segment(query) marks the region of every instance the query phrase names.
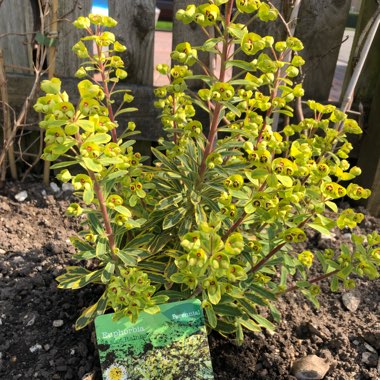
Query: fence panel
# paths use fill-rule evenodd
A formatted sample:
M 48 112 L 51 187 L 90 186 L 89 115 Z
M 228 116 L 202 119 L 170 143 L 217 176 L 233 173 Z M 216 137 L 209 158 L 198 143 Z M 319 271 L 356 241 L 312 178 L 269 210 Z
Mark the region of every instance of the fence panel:
M 178 0 L 174 2 L 174 7 L 173 14 L 174 14 L 173 27 L 172 46 L 174 50 L 178 44 L 185 41 L 190 43 L 193 46 L 201 46 L 208 37 L 206 35 L 197 24 L 193 23 L 186 25 L 175 19 L 175 15 L 179 9 L 185 9 L 190 4 L 200 5 L 204 2 L 201 0 Z M 198 58 L 206 67 L 211 68 L 213 65 L 211 54 L 204 52 L 198 52 Z M 191 67 L 194 74 L 204 74 L 202 68 L 197 65 Z M 202 81 L 198 80 L 194 81 L 189 85 L 195 88 L 202 86 Z M 212 38 L 213 36 L 213 31 L 210 27 L 206 29 Z M 178 62 L 174 62 L 171 64 L 178 64 Z
M 59 77 L 73 77 L 79 65 L 83 60 L 79 59 L 71 50 L 73 45 L 84 35 L 83 30 L 79 30 L 73 27 L 72 23 L 78 16 L 86 16 L 91 12 L 92 0 L 59 0 L 58 21 L 58 41 L 56 59 L 56 66 L 55 75 Z
M 5 0 L 0 3 L 0 47 L 3 51 L 6 68 L 6 72 L 30 72 L 33 66 L 32 47 L 32 42 L 34 38 L 33 31 L 35 30 L 33 13 L 31 1 L 23 0 Z
M 372 194 L 366 203 L 368 209 L 374 216 L 380 216 L 380 130 L 379 126 L 380 110 L 380 76 L 379 72 L 380 52 L 380 28 L 379 26 L 373 41 L 355 90 L 354 104 L 362 103 L 365 114 L 364 123 L 365 130 L 360 144 L 358 165 L 362 168 L 363 172 L 357 181 L 362 185 L 368 187 L 372 190 Z M 347 69 L 344 89 L 347 86 L 366 40 L 362 34 L 366 29 L 368 24 L 372 26 L 380 11 L 380 5 L 373 1 L 368 0 L 364 0 L 361 6 L 356 35 L 353 43 L 353 47 L 348 68 Z
M 380 215 L 380 130 L 379 126 L 380 104 L 380 79 L 377 80 L 377 85 L 374 85 L 374 96 L 371 103 L 369 104 L 370 108 L 368 119 L 367 128 L 365 131 L 361 142 L 359 154 L 358 165 L 362 170 L 362 175 L 359 177 L 357 182 L 366 187 L 371 188 L 372 194 L 369 199 L 365 203 L 367 208 L 372 215 L 379 217 Z
M 328 100 L 341 44 L 351 3 L 351 0 L 303 0 L 300 9 L 295 35 L 303 41 L 305 48 L 301 53 L 307 62 L 304 68 L 305 77 L 304 86 L 306 97 L 322 101 Z
M 112 30 L 116 34 L 116 39 L 127 46 L 127 51 L 121 55 L 125 62 L 128 73 L 127 81 L 134 84 L 153 85 L 153 56 L 154 42 L 155 20 L 155 1 L 149 0 L 127 0 L 123 1 L 113 0 L 109 0 L 109 15 L 114 18 L 119 22 L 117 27 Z
M 295 35 L 303 41 L 305 48 L 300 54 L 306 59 L 306 65 L 303 67 L 305 75 L 304 85 L 306 97 L 324 101 L 328 99 L 334 75 L 336 64 L 350 6 L 351 0 L 302 0 L 299 12 L 298 19 L 289 21 L 296 22 L 296 28 Z M 268 35 L 274 36 L 276 41 L 284 39 L 288 36 L 282 21 L 279 17 L 275 22 L 265 22 L 255 19 L 249 26 L 249 30 L 263 36 Z M 286 19 L 290 18 L 292 1 L 288 0 L 273 0 L 272 3 Z M 238 22 L 246 22 L 250 19 L 250 15 L 240 15 Z M 248 59 L 243 53 L 239 53 L 239 59 Z

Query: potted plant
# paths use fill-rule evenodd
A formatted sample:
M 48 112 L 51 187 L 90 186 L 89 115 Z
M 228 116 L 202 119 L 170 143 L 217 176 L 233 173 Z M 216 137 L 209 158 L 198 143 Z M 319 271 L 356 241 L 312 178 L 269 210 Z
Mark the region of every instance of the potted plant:
M 333 291 L 341 287 L 353 287 L 356 281 L 349 276 L 378 277 L 380 236 L 375 232 L 366 238 L 352 234 L 353 247 L 342 245 L 340 252 L 303 250 L 307 227 L 327 235 L 334 226 L 354 228 L 364 217 L 350 208 L 339 212 L 335 201 L 346 196 L 354 200 L 369 197 L 370 191 L 350 181 L 360 174 L 359 167 L 351 167 L 347 159 L 352 147 L 346 135 L 361 133 L 359 125 L 334 106 L 307 101 L 312 117 L 299 120 L 293 118 L 293 101 L 303 96 L 302 84 L 294 82 L 305 60 L 298 53 L 304 48 L 300 40 L 292 36 L 280 41 L 248 31 L 247 26 L 236 22 L 238 14 L 249 14 L 253 22 L 257 19 L 267 22 L 277 19 L 278 11 L 266 2 L 257 0 L 214 0 L 198 6 L 192 5 L 178 12 L 177 18 L 185 23 L 195 23 L 207 33 L 208 26 L 215 29 L 216 37 L 208 38 L 202 46 L 195 47 L 186 42 L 180 43 L 172 53 L 175 66 L 158 65 L 157 69 L 171 79 L 171 84 L 155 89 L 165 135 L 153 150 L 153 165 L 144 164 L 145 158 L 133 149 L 134 122 L 116 134 L 118 116 L 135 110 L 127 105 L 134 99 L 127 89 L 116 89 L 116 84 L 127 76 L 123 62 L 117 54 L 125 50 L 110 30 L 117 23 L 112 18 L 93 14 L 79 18 L 73 23 L 86 34 L 73 48 L 74 53 L 85 60 L 77 72 L 80 101 L 75 106 L 63 90 L 59 79 L 45 80 L 41 87 L 45 93 L 33 107 L 45 115 L 40 125 L 46 131 L 44 159 L 57 162 L 52 167 L 61 170 L 58 178 L 73 185 L 79 200 L 67 209 L 68 214 L 83 217 L 83 229 L 72 240 L 79 265 L 67 267 L 65 273 L 58 277 L 59 287 L 77 289 L 92 283 L 104 285 L 104 292 L 98 301 L 85 309 L 75 326 L 81 328 L 109 309 L 115 310 L 115 318 L 128 317 L 135 322 L 141 310 L 155 314 L 160 303 L 197 297 L 201 300 L 208 326 L 224 335 L 233 334 L 238 342 L 243 341 L 243 328 L 258 332 L 263 328 L 274 329 L 274 324 L 260 312 L 266 308 L 277 322 L 280 317 L 274 301 L 288 291 L 300 290 L 313 304 L 318 305 L 319 281 L 328 278 Z M 205 75 L 193 75 L 191 66 L 199 64 L 198 51 L 209 52 L 220 56 L 221 68 L 218 76 L 202 65 Z M 275 114 L 286 115 L 291 121 L 279 131 L 273 131 L 271 125 Z M 195 92 L 186 84 L 193 79 L 201 80 L 205 87 Z M 197 120 L 200 108 L 210 116 L 207 125 Z M 234 77 L 226 78 L 226 70 L 231 67 L 240 69 Z M 124 96 L 121 104 L 114 103 L 113 97 L 118 93 Z M 245 52 L 246 61 L 235 58 L 238 51 Z M 73 175 L 72 165 L 80 166 L 82 173 Z M 86 42 L 94 43 L 97 48 L 93 55 Z M 91 271 L 79 263 L 91 260 Z

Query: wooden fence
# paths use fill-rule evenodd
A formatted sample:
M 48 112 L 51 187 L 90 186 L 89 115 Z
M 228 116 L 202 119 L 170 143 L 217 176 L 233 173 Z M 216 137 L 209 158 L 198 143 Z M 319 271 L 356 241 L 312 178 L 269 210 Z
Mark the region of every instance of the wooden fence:
M 157 111 L 153 108 L 153 65 L 155 26 L 155 0 L 109 0 L 109 14 L 120 22 L 115 31 L 117 39 L 126 44 L 128 48 L 123 58 L 126 63 L 129 75 L 123 86 L 131 88 L 135 96 L 134 105 L 141 110 L 132 117 L 142 132 L 140 139 L 146 141 L 156 141 L 161 134 L 161 129 Z M 302 53 L 306 60 L 304 86 L 307 98 L 312 98 L 324 102 L 328 99 L 334 76 L 338 55 L 351 5 L 351 0 L 302 0 L 295 33 L 304 43 L 305 49 Z M 39 4 L 53 0 L 0 0 L 0 47 L 3 51 L 8 82 L 10 104 L 15 108 L 22 102 L 32 85 L 34 32 L 38 30 Z M 80 15 L 89 14 L 92 4 L 91 0 L 59 0 L 58 21 L 58 41 L 56 57 L 55 76 L 65 77 L 69 94 L 75 94 L 76 80 L 72 78 L 79 64 L 78 58 L 71 51 L 71 47 L 79 39 L 81 32 L 72 27 L 72 22 Z M 181 41 L 190 39 L 192 44 L 199 45 L 204 38 L 203 34 L 197 33 L 191 25 L 183 25 L 174 20 L 173 27 L 173 46 Z M 285 37 L 285 29 L 279 21 L 274 25 L 257 22 L 249 27 L 260 34 L 274 33 L 278 37 Z M 273 4 L 286 14 L 295 0 L 272 0 Z M 188 3 L 199 4 L 205 2 L 200 0 L 174 0 L 174 10 L 185 8 Z M 366 174 L 368 178 L 374 178 L 378 165 Z M 206 55 L 201 58 L 206 64 L 211 64 L 211 57 Z M 377 82 L 371 82 L 372 87 L 380 87 L 380 82 L 377 75 Z M 366 184 L 374 188 L 374 182 Z M 379 162 L 379 152 L 375 161 Z M 379 209 L 373 210 L 377 214 Z M 376 202 L 380 199 L 380 193 Z

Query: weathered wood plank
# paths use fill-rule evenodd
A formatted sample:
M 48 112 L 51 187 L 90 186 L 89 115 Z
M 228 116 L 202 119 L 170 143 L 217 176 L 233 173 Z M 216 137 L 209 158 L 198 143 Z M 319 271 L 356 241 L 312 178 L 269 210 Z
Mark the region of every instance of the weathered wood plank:
M 4 58 L 7 72 L 18 72 L 23 71 L 19 68 L 31 69 L 33 67 L 32 54 L 32 48 L 33 32 L 35 28 L 31 2 L 27 0 L 4 0 L 0 6 L 0 47 L 4 53 Z
M 182 22 L 175 19 L 175 15 L 179 9 L 186 9 L 187 6 L 191 4 L 199 5 L 205 2 L 201 0 L 178 0 L 174 2 L 173 16 L 174 14 L 173 27 L 172 47 L 173 51 L 179 43 L 187 41 L 193 46 L 201 46 L 208 38 L 206 35 L 197 24 L 193 22 L 185 26 Z M 212 61 L 213 57 L 209 53 L 203 52 L 198 52 L 198 58 L 208 68 L 212 67 L 213 62 Z M 200 66 L 196 64 L 190 68 L 195 75 L 204 74 L 204 73 Z M 199 81 L 192 81 L 191 87 L 200 87 L 203 82 Z M 208 28 L 211 37 L 213 37 L 213 29 Z M 172 62 L 172 66 L 178 64 L 178 62 Z
M 380 130 L 379 126 L 380 108 L 380 78 L 378 78 L 376 86 L 368 86 L 373 88 L 373 99 L 371 103 L 367 129 L 366 129 L 361 142 L 359 153 L 358 165 L 362 170 L 362 175 L 358 178 L 358 182 L 362 185 L 371 189 L 372 193 L 371 197 L 368 200 L 366 205 L 370 213 L 376 216 L 380 216 Z
M 351 3 L 351 0 L 303 0 L 301 6 L 295 35 L 303 41 L 305 48 L 301 53 L 306 61 L 304 68 L 305 79 L 304 81 L 305 97 L 323 101 L 327 100 L 329 95 L 334 74 L 337 60 Z
M 82 61 L 71 51 L 72 47 L 84 34 L 83 30 L 76 29 L 71 23 L 79 16 L 85 16 L 89 14 L 91 9 L 92 4 L 92 0 L 66 0 L 64 1 L 59 1 L 58 22 L 58 33 L 59 33 L 56 57 L 56 64 L 55 75 L 59 77 L 69 77 L 73 76 L 77 70 L 79 65 Z
M 304 85 L 306 97 L 317 99 L 323 101 L 328 99 L 329 94 L 334 74 L 340 46 L 343 35 L 350 4 L 350 0 L 303 0 L 299 12 L 298 18 L 296 21 L 296 28 L 295 35 L 303 41 L 305 48 L 300 54 L 306 59 L 306 65 L 302 68 L 305 75 Z M 274 22 L 263 22 L 257 19 L 249 24 L 249 30 L 263 36 L 268 35 L 273 35 L 276 41 L 287 39 L 287 34 L 286 29 L 281 19 L 279 18 Z M 280 12 L 283 15 L 285 20 L 289 19 L 292 10 L 291 6 L 293 2 L 288 0 L 275 0 L 271 2 Z M 251 15 L 240 15 L 238 21 L 246 23 L 250 21 Z M 239 59 L 248 59 L 241 51 L 238 55 Z
M 253 14 L 240 14 L 237 19 L 237 23 L 248 24 L 248 28 L 249 32 L 253 32 L 258 34 L 261 36 L 265 36 L 270 35 L 274 37 L 276 42 L 282 40 L 286 37 L 286 30 L 280 18 L 273 22 L 264 22 L 259 19 L 255 17 L 254 21 L 250 22 Z M 285 17 L 288 12 L 288 6 L 289 0 L 284 1 L 282 0 L 273 0 L 272 3 Z M 244 60 L 248 61 L 254 59 L 251 57 L 246 55 L 243 51 L 240 51 L 236 54 L 235 59 Z M 237 68 L 233 68 L 233 75 L 235 75 L 241 70 Z
M 370 104 L 374 96 L 376 88 L 375 84 L 378 80 L 380 76 L 379 72 L 380 52 L 380 30 L 379 28 L 372 43 L 370 53 L 367 58 L 355 90 L 355 103 L 361 102 L 366 106 Z M 361 43 L 359 47 L 359 41 L 362 37 L 361 34 L 366 27 L 369 20 L 375 15 L 378 5 L 376 1 L 370 0 L 363 0 L 361 7 L 352 49 L 346 72 L 343 88 L 345 90 L 353 73 L 356 64 L 360 56 L 362 45 Z M 365 39 L 361 40 L 364 44 Z
M 380 107 L 380 76 L 379 72 L 380 50 L 380 30 L 378 30 L 371 46 L 371 49 L 365 63 L 355 90 L 354 104 L 363 103 L 364 117 L 365 122 L 363 138 L 359 148 L 359 155 L 358 164 L 362 169 L 363 173 L 358 180 L 360 184 L 371 189 L 372 194 L 366 203 L 366 205 L 370 213 L 376 216 L 380 216 L 380 131 L 379 127 Z M 361 39 L 361 35 L 367 24 L 372 17 L 376 15 L 378 5 L 374 1 L 363 0 L 349 63 L 346 73 L 344 88 L 346 87 L 350 79 L 360 54 L 365 39 Z
M 109 0 L 109 15 L 118 21 L 117 27 L 113 29 L 117 39 L 127 46 L 127 51 L 120 56 L 124 59 L 128 73 L 127 82 L 136 84 L 153 85 L 153 54 L 154 42 L 155 20 L 155 1 L 149 0 L 126 0 L 122 2 L 115 0 Z

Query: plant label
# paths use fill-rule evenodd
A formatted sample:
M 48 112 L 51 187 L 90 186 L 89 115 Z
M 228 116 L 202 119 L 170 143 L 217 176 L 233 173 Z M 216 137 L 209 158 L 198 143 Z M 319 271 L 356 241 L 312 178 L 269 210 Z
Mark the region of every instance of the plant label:
M 108 314 L 97 317 L 95 323 L 99 354 L 104 380 L 135 380 L 139 379 L 170 380 L 187 380 L 214 379 L 203 313 L 199 299 L 188 300 L 160 305 L 160 312 L 155 314 L 141 312 L 137 321 L 133 323 L 126 317 L 113 322 L 113 314 Z

